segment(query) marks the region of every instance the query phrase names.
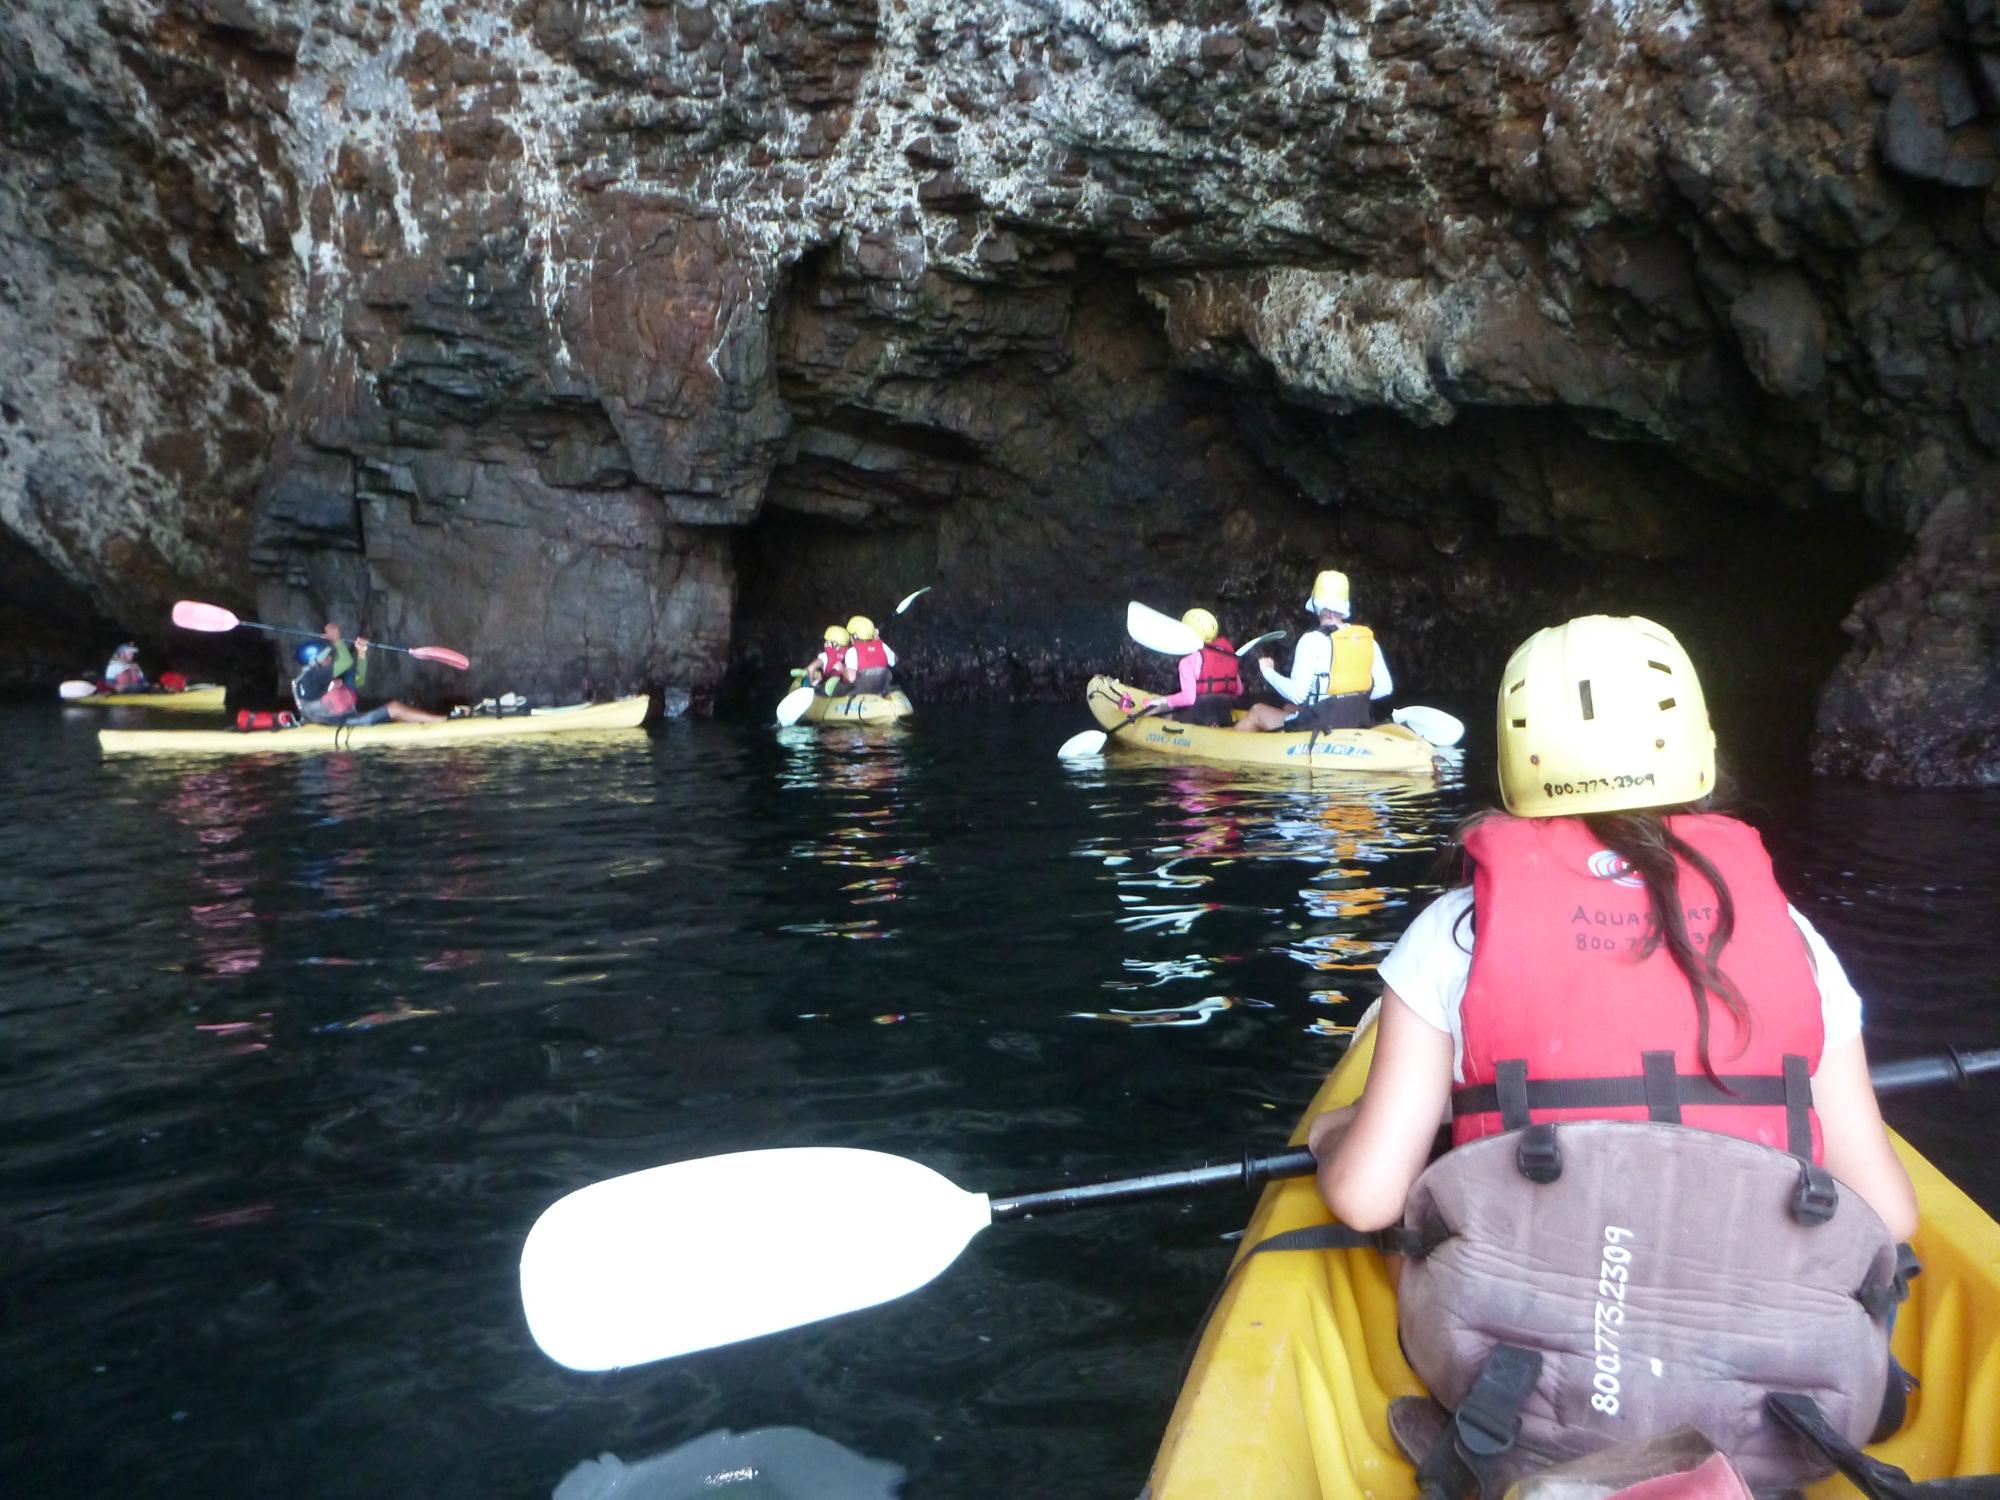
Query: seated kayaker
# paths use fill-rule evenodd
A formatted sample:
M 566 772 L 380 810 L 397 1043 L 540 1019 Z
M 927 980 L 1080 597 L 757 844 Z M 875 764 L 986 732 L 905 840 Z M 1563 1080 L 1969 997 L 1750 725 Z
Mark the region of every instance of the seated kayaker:
M 1234 726 L 1245 732 L 1317 731 L 1368 726 L 1371 718 L 1371 701 L 1389 696 L 1394 686 L 1385 657 L 1370 628 L 1349 623 L 1351 608 L 1349 580 L 1344 573 L 1329 569 L 1319 573 L 1305 607 L 1317 617 L 1318 627 L 1301 635 L 1289 674 L 1279 674 L 1270 656 L 1259 656 L 1259 666 L 1265 680 L 1293 706 L 1255 704 Z
M 1202 648 L 1178 659 L 1179 690 L 1171 696 L 1154 699 L 1140 712 L 1147 714 L 1171 713 L 1184 722 L 1197 725 L 1224 726 L 1230 724 L 1232 711 L 1243 690 L 1238 661 L 1230 641 L 1219 633 L 1219 623 L 1213 613 L 1198 606 L 1187 611 L 1180 620 L 1201 638 Z
M 846 629 L 837 624 L 828 626 L 824 632 L 822 649 L 807 667 L 805 676 L 808 684 L 820 688 L 830 696 L 847 690 L 847 682 L 845 675 L 844 656 L 850 644 L 850 636 Z
M 843 672 L 852 692 L 859 694 L 880 694 L 888 692 L 893 684 L 892 670 L 897 660 L 895 653 L 880 637 L 872 620 L 864 616 L 857 615 L 849 619 L 846 629 L 852 641 L 843 657 Z
M 391 721 L 407 723 L 442 723 L 444 716 L 393 700 L 367 711 L 361 710 L 355 689 L 366 677 L 368 640 L 359 636 L 350 652 L 338 638 L 337 627 L 329 626 L 330 637 L 302 642 L 295 651 L 295 661 L 301 669 L 291 686 L 300 715 L 310 723 L 346 727 L 372 725 Z M 343 651 L 349 664 L 346 674 L 340 669 Z
M 102 675 L 104 691 L 115 693 L 135 693 L 145 691 L 148 685 L 146 677 L 138 662 L 138 648 L 135 643 L 127 642 L 117 647 L 107 662 Z
M 1592 616 L 1536 633 L 1508 661 L 1498 699 L 1500 811 L 1475 814 L 1456 833 L 1462 882 L 1419 915 L 1379 967 L 1384 986 L 1376 1052 L 1359 1104 L 1315 1118 L 1309 1131 L 1323 1198 L 1345 1226 L 1400 1235 L 1399 1323 L 1405 1357 L 1455 1420 L 1430 1410 L 1447 1438 L 1466 1421 L 1519 1435 L 1471 1467 L 1481 1484 L 1685 1424 L 1700 1428 L 1759 1486 L 1791 1488 L 1826 1472 L 1765 1413 L 1766 1394 L 1803 1392 L 1855 1443 L 1899 1424 L 1905 1379 L 1888 1359 L 1887 1332 L 1908 1277 L 1895 1246 L 1917 1228 L 1916 1197 L 1880 1117 L 1861 1036 L 1861 1003 L 1829 948 L 1780 890 L 1757 832 L 1711 807 L 1716 746 L 1693 665 L 1671 633 L 1645 619 Z M 1428 1166 L 1441 1118 L 1450 1121 L 1452 1147 Z

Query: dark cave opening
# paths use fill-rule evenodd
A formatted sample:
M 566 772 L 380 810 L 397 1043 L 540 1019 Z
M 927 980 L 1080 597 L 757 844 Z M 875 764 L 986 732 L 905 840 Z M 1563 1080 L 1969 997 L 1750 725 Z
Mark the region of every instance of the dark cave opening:
M 778 324 L 781 382 L 798 427 L 758 519 L 735 535 L 737 595 L 727 704 L 766 709 L 830 621 L 883 612 L 912 588 L 935 587 L 907 619 L 883 627 L 905 661 L 901 675 L 919 701 L 1073 699 L 1093 670 L 1132 672 L 1162 683 L 1170 668 L 1124 638 L 1123 602 L 1134 597 L 1174 613 L 1196 602 L 1214 608 L 1237 639 L 1305 624 L 1300 602 L 1316 569 L 1340 565 L 1353 576 L 1359 616 L 1381 633 L 1407 702 L 1429 694 L 1480 718 L 1507 651 L 1535 627 L 1587 612 L 1646 614 L 1680 633 L 1704 674 L 1719 732 L 1740 758 L 1803 764 L 1818 689 L 1850 645 L 1840 626 L 1859 592 L 1883 578 L 1905 545 L 1847 501 L 1799 511 L 1703 477 L 1666 446 L 1594 436 L 1584 412 L 1468 407 L 1449 426 L 1422 428 L 1390 413 L 1330 414 L 1174 367 L 1156 313 L 1128 272 L 1090 263 L 1044 287 L 920 288 L 890 318 L 854 296 L 826 264 L 806 267 L 789 290 Z M 1034 339 L 953 340 L 925 323 L 926 301 L 951 327 L 1033 329 Z

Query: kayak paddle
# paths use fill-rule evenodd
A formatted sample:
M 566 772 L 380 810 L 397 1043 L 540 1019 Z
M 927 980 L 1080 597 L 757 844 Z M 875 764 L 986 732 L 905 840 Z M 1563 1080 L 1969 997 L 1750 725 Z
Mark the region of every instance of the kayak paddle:
M 1239 659 L 1245 658 L 1252 652 L 1270 643 L 1286 639 L 1287 632 L 1283 630 L 1273 630 L 1260 635 L 1243 646 L 1236 649 L 1235 654 Z
M 172 620 L 180 628 L 213 633 L 226 632 L 240 627 L 305 638 L 319 638 L 321 632 L 282 627 L 240 619 L 232 612 L 221 607 L 189 600 L 182 600 L 173 605 Z M 410 655 L 414 658 L 446 665 L 462 671 L 470 669 L 470 660 L 453 649 L 436 646 L 409 648 L 388 645 L 370 640 L 370 648 Z
M 542 1213 L 524 1243 L 520 1267 L 523 1306 L 532 1336 L 548 1356 L 573 1370 L 603 1371 L 641 1364 L 773 1333 L 883 1303 L 921 1288 L 950 1266 L 984 1226 L 1058 1211 L 1308 1175 L 1317 1168 L 1311 1152 L 1301 1146 L 1237 1161 L 1005 1197 L 968 1192 L 919 1162 L 872 1150 L 811 1146 L 742 1152 L 655 1167 L 582 1187 Z M 2000 1048 L 1899 1060 L 1876 1065 L 1871 1074 L 1878 1093 L 1967 1080 L 1974 1074 L 2000 1070 Z
M 777 708 L 777 722 L 780 727 L 789 727 L 796 724 L 808 709 L 820 690 L 816 686 L 802 684 L 786 694 Z
M 97 695 L 99 690 L 95 683 L 87 680 L 67 680 L 59 684 L 58 692 L 61 699 L 65 701 L 76 701 Z
M 1437 748 L 1449 748 L 1458 744 L 1464 732 L 1464 724 L 1444 711 L 1419 705 L 1394 710 L 1391 715 L 1393 721 L 1411 730 Z
M 1203 643 L 1198 633 L 1180 621 L 1136 601 L 1128 602 L 1127 631 L 1132 639 L 1147 649 L 1175 656 L 1185 656 L 1199 651 Z

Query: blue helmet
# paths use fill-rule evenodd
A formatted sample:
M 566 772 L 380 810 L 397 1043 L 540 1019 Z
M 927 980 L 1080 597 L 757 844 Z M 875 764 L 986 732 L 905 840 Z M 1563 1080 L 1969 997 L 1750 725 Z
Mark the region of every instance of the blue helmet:
M 294 653 L 295 661 L 301 666 L 310 666 L 316 663 L 323 653 L 330 653 L 332 648 L 323 640 L 305 640 L 298 645 Z

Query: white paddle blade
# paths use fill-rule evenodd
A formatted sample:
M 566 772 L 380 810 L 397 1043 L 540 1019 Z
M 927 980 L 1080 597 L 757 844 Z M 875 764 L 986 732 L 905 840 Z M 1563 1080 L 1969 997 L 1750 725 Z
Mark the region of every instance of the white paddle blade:
M 1287 632 L 1280 630 L 1273 630 L 1260 635 L 1236 650 L 1235 654 L 1239 658 L 1245 658 L 1253 652 L 1267 645 L 1282 641 L 1286 638 Z
M 1135 601 L 1128 603 L 1127 630 L 1132 639 L 1148 649 L 1170 655 L 1183 656 L 1199 651 L 1203 643 L 1196 631 L 1177 620 Z
M 818 690 L 810 685 L 802 685 L 788 693 L 781 701 L 777 710 L 776 721 L 780 727 L 788 727 L 797 723 L 811 705 Z
M 59 695 L 62 700 L 75 701 L 97 695 L 98 689 L 94 683 L 86 680 L 67 680 L 59 684 Z
M 1101 730 L 1091 730 L 1078 733 L 1064 742 L 1058 749 L 1058 758 L 1066 760 L 1090 758 L 1101 754 L 1108 740 L 1107 734 Z
M 572 1370 L 602 1371 L 647 1363 L 788 1329 L 884 1302 L 919 1289 L 948 1267 L 992 1216 L 987 1196 L 965 1191 L 920 1163 L 883 1153 L 847 1148 L 798 1148 L 737 1153 L 662 1166 L 591 1185 L 568 1195 L 542 1214 L 524 1244 L 520 1268 L 523 1305 L 531 1333 L 546 1355 Z
M 1464 724 L 1451 715 L 1440 710 L 1419 705 L 1394 710 L 1391 716 L 1393 721 L 1408 728 L 1438 748 L 1449 748 L 1457 745 L 1464 733 Z
M 895 607 L 894 614 L 900 616 L 920 597 L 931 590 L 932 586 L 927 585 L 911 593 L 901 600 Z

